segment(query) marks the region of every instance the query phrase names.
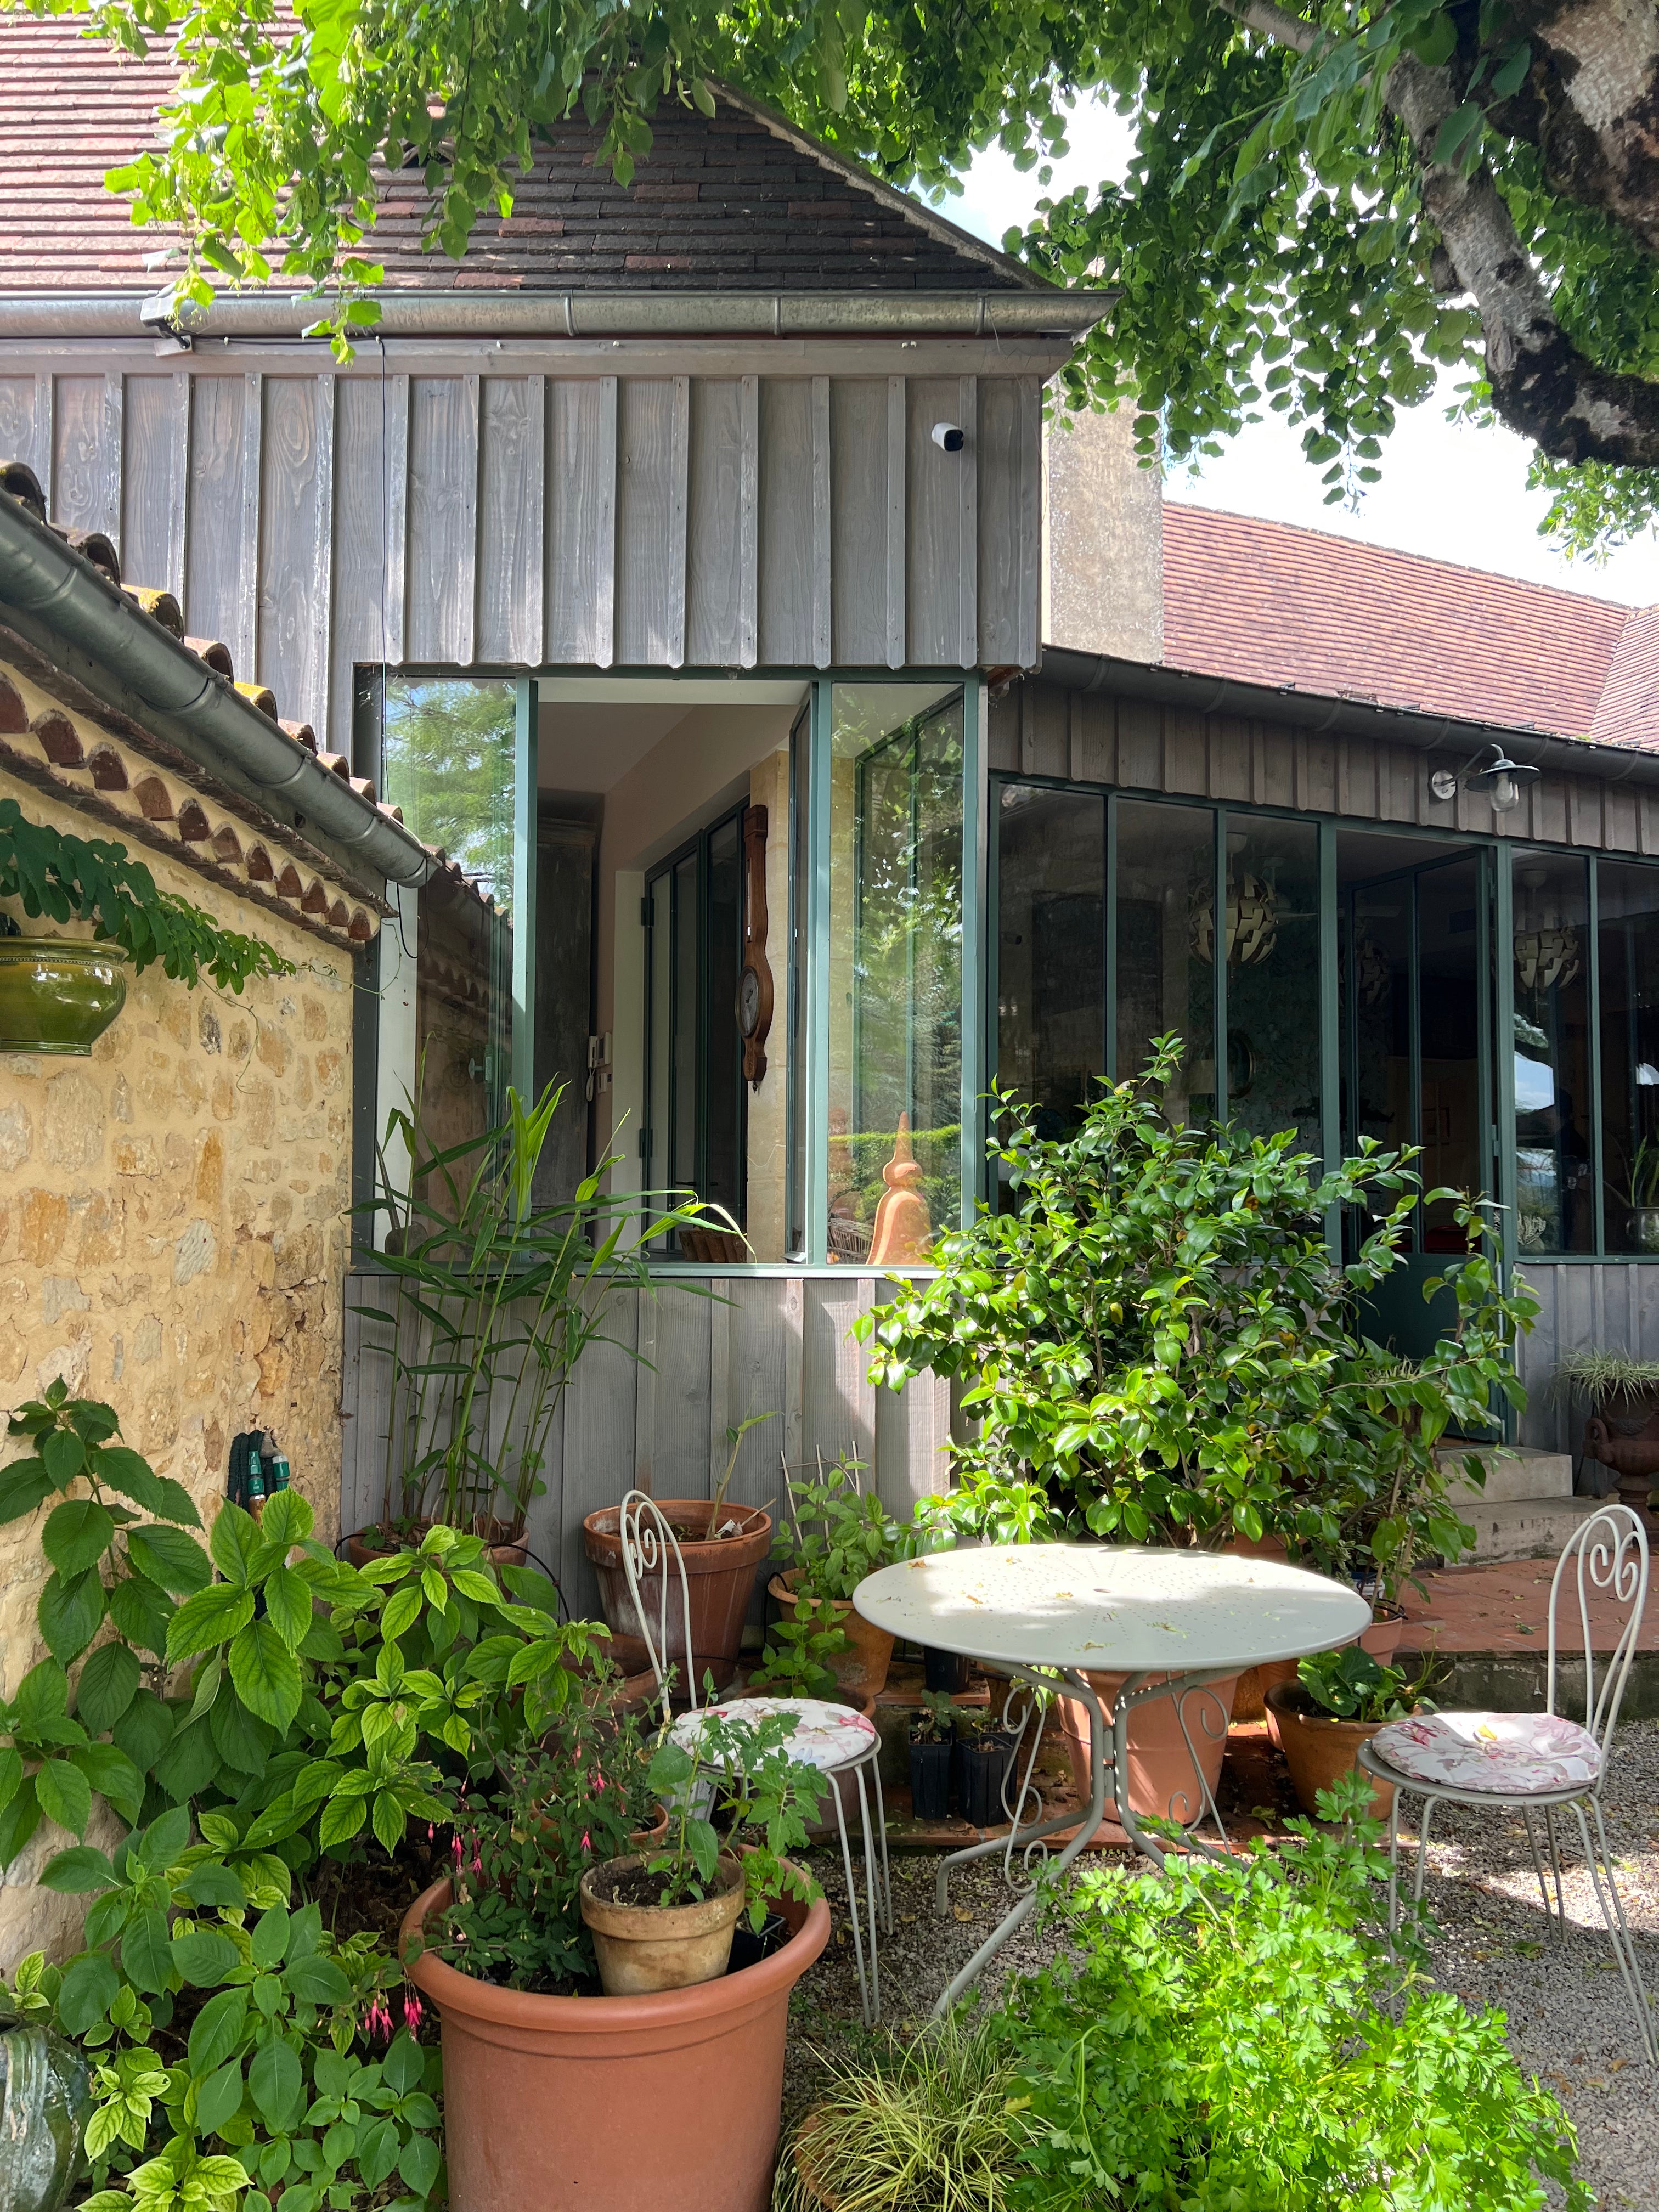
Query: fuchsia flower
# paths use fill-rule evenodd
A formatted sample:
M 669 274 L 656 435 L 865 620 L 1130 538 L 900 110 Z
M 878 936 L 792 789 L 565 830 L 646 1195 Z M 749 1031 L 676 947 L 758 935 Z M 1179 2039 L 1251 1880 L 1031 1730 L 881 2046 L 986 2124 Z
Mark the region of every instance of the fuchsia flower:
M 406 2025 L 412 2035 L 417 2031 L 423 2012 L 423 2008 L 417 1996 L 411 1991 L 406 1990 L 404 2000 L 404 2010 Z
M 584 1851 L 591 1850 L 590 1832 L 584 1831 L 581 1839 L 581 1848 Z

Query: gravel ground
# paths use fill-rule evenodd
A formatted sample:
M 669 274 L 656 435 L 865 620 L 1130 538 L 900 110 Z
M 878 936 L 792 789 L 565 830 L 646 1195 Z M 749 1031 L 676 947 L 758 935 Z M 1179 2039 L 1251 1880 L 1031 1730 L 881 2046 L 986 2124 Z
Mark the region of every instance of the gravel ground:
M 1433 1955 L 1438 1977 L 1467 2001 L 1502 2006 L 1519 2062 L 1557 2091 L 1579 2132 L 1582 2172 L 1606 2208 L 1659 2208 L 1659 2082 L 1641 2059 L 1622 1982 L 1613 1965 L 1586 1869 L 1569 1864 L 1564 1887 L 1570 1928 L 1561 1943 L 1546 1928 L 1523 1826 L 1499 1814 L 1484 1817 L 1446 1806 L 1436 1816 L 1425 1892 L 1443 1934 Z M 919 2021 L 1012 1901 L 996 1857 L 955 1875 L 946 1917 L 934 1913 L 935 1856 L 894 1856 L 895 1933 L 880 1944 L 884 2027 Z M 1659 1998 L 1659 1722 L 1631 1724 L 1620 1732 L 1604 1804 L 1618 1861 L 1620 1887 L 1650 1992 Z M 866 2048 L 839 1858 L 817 1853 L 813 1866 L 830 1899 L 836 1928 L 826 1958 L 796 1991 L 785 2090 L 786 2125 L 812 2103 L 826 2057 L 855 2057 Z M 1058 1943 L 1028 1925 L 1017 1933 L 983 1979 L 988 1995 L 1006 1972 L 1029 1972 L 1052 1959 Z

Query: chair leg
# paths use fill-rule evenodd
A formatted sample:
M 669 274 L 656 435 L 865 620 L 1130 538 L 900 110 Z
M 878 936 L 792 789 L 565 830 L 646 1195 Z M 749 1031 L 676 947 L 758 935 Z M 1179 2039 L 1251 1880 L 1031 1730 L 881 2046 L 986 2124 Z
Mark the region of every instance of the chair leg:
M 868 2025 L 874 2025 L 880 2019 L 881 2005 L 878 1925 L 880 1906 L 875 1851 L 872 1834 L 866 1765 L 860 1765 L 855 1771 L 859 1790 L 865 1859 L 866 1894 L 870 1953 L 871 2002 Z
M 854 1945 L 856 1969 L 860 1988 L 862 2018 L 866 2028 L 873 2024 L 869 1980 L 866 1976 L 858 1893 L 854 1884 L 844 1806 L 838 1777 L 831 1775 L 830 1783 L 836 1803 L 848 1903 Z
M 1582 1800 L 1572 1800 L 1571 1809 L 1578 1822 L 1589 1865 L 1604 1923 L 1637 2021 L 1642 2052 L 1650 2066 L 1659 2067 L 1659 2043 L 1656 2039 L 1654 2023 L 1614 1874 L 1612 1857 L 1599 1802 L 1593 1797 L 1589 1802 L 1594 1819 L 1595 1841 Z
M 1554 1884 L 1557 1924 L 1564 1941 L 1566 1927 L 1559 1844 L 1555 1821 L 1556 1807 L 1552 1805 L 1546 1808 L 1546 1826 L 1549 1844 Z
M 1550 1892 L 1531 1808 L 1522 1807 L 1522 1814 L 1547 1923 L 1552 1933 L 1559 1936 L 1560 1925 L 1551 1903 Z
M 1414 1909 L 1421 1906 L 1426 1868 L 1429 1832 L 1433 1811 L 1439 1800 L 1425 1794 L 1423 1800 L 1423 1809 L 1419 1826 L 1413 1878 L 1413 1899 Z
M 1389 1868 L 1388 1921 L 1389 1939 L 1391 1948 L 1398 1929 L 1398 1894 L 1400 1811 L 1402 1791 L 1396 1784 L 1390 1802 L 1389 1833 Z
M 883 1924 L 885 1934 L 891 1939 L 894 1927 L 889 1845 L 884 1812 L 884 1798 L 878 1756 L 871 1762 L 870 1770 L 875 1793 L 877 1833 L 880 1862 Z

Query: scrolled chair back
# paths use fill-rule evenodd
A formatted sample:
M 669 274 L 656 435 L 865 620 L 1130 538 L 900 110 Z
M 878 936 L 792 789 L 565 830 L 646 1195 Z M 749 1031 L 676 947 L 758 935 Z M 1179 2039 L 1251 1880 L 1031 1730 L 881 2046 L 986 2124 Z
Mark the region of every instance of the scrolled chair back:
M 678 1586 L 688 1690 L 696 1706 L 696 1681 L 688 1577 L 679 1545 L 672 1527 L 653 1498 L 635 1488 L 626 1494 L 619 1511 L 618 1531 L 624 1571 L 632 1602 L 659 1690 L 665 1724 L 672 1716 L 669 1622 L 674 1589 Z
M 1568 1606 L 1569 1656 L 1583 1653 L 1585 1673 L 1584 1726 L 1595 1736 L 1606 1759 L 1638 1641 L 1648 1589 L 1650 1565 L 1648 1536 L 1640 1516 L 1626 1504 L 1610 1501 L 1586 1520 L 1567 1542 L 1556 1565 L 1550 1595 L 1547 1711 L 1557 1712 L 1557 1664 L 1561 1655 L 1562 1610 Z M 1605 1595 L 1625 1615 L 1611 1652 L 1601 1655 L 1599 1677 L 1592 1606 L 1597 1595 Z

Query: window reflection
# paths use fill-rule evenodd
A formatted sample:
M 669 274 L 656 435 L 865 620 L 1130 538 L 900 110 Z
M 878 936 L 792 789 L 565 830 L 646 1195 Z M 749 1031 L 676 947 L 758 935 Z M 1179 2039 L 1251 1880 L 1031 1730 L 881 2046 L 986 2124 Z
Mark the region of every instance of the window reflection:
M 997 973 L 1000 1083 L 1036 1107 L 1038 1132 L 1047 1139 L 1063 1135 L 1075 1125 L 1105 1069 L 1104 990 L 1105 803 L 1099 796 L 1009 784 L 1000 790 Z
M 1609 1252 L 1659 1254 L 1659 870 L 1602 860 L 1598 866 L 1598 927 L 1600 968 L 1600 1014 L 1605 1234 Z
M 1518 1247 L 1522 1253 L 1590 1252 L 1595 1241 L 1589 1131 L 1588 925 L 1587 863 L 1580 857 L 1522 852 L 1513 856 L 1514 1067 Z
M 1318 833 L 1315 823 L 1242 817 L 1229 812 L 1227 818 L 1226 978 L 1227 1119 L 1255 1136 L 1294 1129 L 1300 1148 L 1316 1153 L 1322 1149 L 1320 1091 L 1319 903 Z
M 1142 1073 L 1156 1037 L 1174 1031 L 1183 1039 L 1184 1053 L 1165 1103 L 1172 1120 L 1211 1121 L 1217 1111 L 1212 957 L 1216 820 L 1209 810 L 1125 801 L 1116 816 L 1116 1075 L 1120 1080 Z

